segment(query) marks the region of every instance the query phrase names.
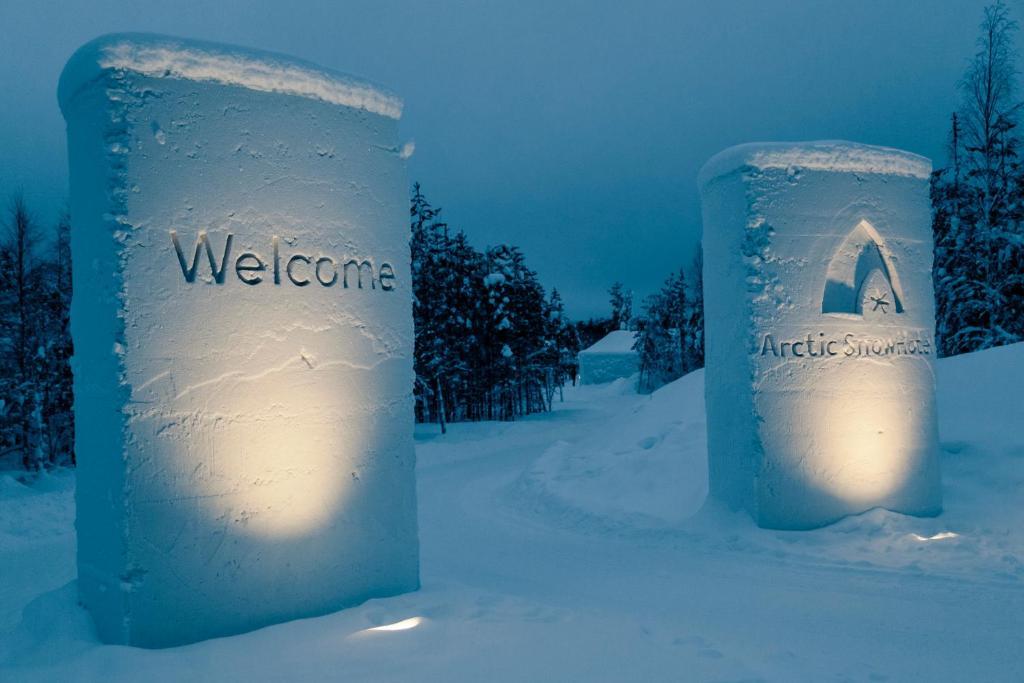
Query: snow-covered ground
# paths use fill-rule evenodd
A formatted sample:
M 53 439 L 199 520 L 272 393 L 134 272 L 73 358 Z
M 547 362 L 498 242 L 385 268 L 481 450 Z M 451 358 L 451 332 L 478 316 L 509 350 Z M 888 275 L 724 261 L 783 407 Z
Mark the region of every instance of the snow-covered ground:
M 918 519 L 876 510 L 811 533 L 758 530 L 746 516 L 702 506 L 706 488 L 702 373 L 692 374 L 650 396 L 636 396 L 627 381 L 572 390 L 554 413 L 517 422 L 454 425 L 444 438 L 428 426 L 417 431 L 423 590 L 337 613 L 180 648 L 156 651 L 98 645 L 86 614 L 76 605 L 74 588 L 73 473 L 48 476 L 29 489 L 10 476 L 0 476 L 0 681 L 360 680 L 404 681 L 585 680 L 646 681 L 1024 681 L 1024 352 L 1023 344 L 939 362 L 945 512 L 936 519 Z

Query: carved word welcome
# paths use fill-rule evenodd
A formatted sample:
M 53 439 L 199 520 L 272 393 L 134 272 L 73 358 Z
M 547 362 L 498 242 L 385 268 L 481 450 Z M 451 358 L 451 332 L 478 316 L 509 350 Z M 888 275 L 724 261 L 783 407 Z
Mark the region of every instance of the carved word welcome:
M 321 287 L 364 288 L 393 291 L 396 279 L 391 263 L 383 262 L 378 267 L 369 259 L 346 258 L 338 259 L 328 255 L 296 253 L 282 255 L 279 237 L 275 235 L 271 238 L 271 257 L 267 258 L 254 251 L 243 251 L 232 260 L 234 233 L 227 233 L 222 251 L 218 257 L 206 232 L 199 231 L 190 262 L 181 246 L 177 231 L 170 229 L 170 235 L 184 279 L 188 283 L 194 283 L 201 270 L 202 255 L 204 251 L 208 262 L 210 278 L 203 281 L 223 285 L 231 264 L 238 279 L 246 285 L 257 285 L 270 278 L 275 286 L 285 281 L 301 288 L 317 282 Z

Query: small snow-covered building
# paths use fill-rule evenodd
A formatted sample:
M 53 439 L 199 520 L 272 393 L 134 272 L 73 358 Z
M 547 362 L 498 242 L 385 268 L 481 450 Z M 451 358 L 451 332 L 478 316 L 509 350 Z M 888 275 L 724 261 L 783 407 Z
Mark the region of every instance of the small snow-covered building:
M 579 353 L 579 371 L 581 384 L 599 384 L 634 375 L 639 371 L 639 353 L 633 348 L 637 332 L 626 330 L 617 330 L 611 332 L 593 345 Z

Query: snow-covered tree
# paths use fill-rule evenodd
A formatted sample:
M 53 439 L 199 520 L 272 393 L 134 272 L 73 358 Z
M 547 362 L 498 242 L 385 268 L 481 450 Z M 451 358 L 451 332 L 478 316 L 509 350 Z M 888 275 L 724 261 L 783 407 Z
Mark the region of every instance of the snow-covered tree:
M 535 272 L 527 267 L 522 253 L 512 245 L 499 245 L 481 253 L 471 246 L 463 233 L 453 235 L 416 183 L 411 204 L 415 339 L 416 401 L 417 420 L 446 423 L 454 420 L 509 419 L 550 408 L 553 395 L 565 378 L 578 350 L 573 326 L 565 319 L 560 297 L 548 300 Z
M 960 83 L 961 107 L 951 118 L 948 166 L 933 172 L 931 190 L 935 244 L 935 286 L 938 342 L 942 355 L 951 355 L 1018 341 L 1024 338 L 1024 173 L 1021 168 L 1019 122 L 1021 103 L 1016 97 L 1017 55 L 1014 46 L 1017 25 L 1002 1 L 986 7 L 980 29 L 976 53 Z
M 22 197 L 18 195 L 11 200 L 0 250 L 0 400 L 0 454 L 17 454 L 24 469 L 33 470 L 73 461 L 72 379 L 70 370 L 71 344 L 69 325 L 69 309 L 71 292 L 69 235 L 70 219 L 62 213 L 55 236 L 52 259 L 44 259 L 39 252 L 40 230 Z
M 33 318 L 37 293 L 32 286 L 32 277 L 35 266 L 35 246 L 38 241 L 38 230 L 21 195 L 16 195 L 10 203 L 5 250 L 11 254 L 10 270 L 5 271 L 9 308 L 4 327 L 9 337 L 11 366 L 4 393 L 12 431 L 12 446 L 18 449 L 25 469 L 38 469 L 42 461 L 36 424 L 38 417 L 36 406 L 38 395 L 34 380 L 35 376 Z
M 414 362 L 416 370 L 416 388 L 418 414 L 419 418 L 440 422 L 444 432 L 445 410 L 442 384 L 446 379 L 448 353 L 441 327 L 446 319 L 445 292 L 436 281 L 441 268 L 440 256 L 443 251 L 447 226 L 439 220 L 440 210 L 430 207 L 417 182 L 415 186 L 410 209 L 412 238 L 411 243 L 414 323 L 416 331 L 414 346 Z
M 661 290 L 647 298 L 645 314 L 634 347 L 640 355 L 640 390 L 649 392 L 690 372 L 703 366 L 703 338 L 704 333 L 703 290 L 701 279 L 702 260 L 699 251 L 690 277 L 681 269 L 667 278 Z
M 574 384 L 578 371 L 578 354 L 581 348 L 577 329 L 565 315 L 563 302 L 560 294 L 556 289 L 552 289 L 548 302 L 546 341 L 552 348 L 554 356 L 549 362 L 555 367 L 555 373 L 552 384 L 560 389 L 568 380 Z
M 47 465 L 52 466 L 74 461 L 73 381 L 70 364 L 73 348 L 70 330 L 70 307 L 72 292 L 70 239 L 70 217 L 66 210 L 61 213 L 57 224 L 52 259 L 41 261 L 34 274 L 35 287 L 38 294 L 36 302 L 36 381 L 39 398 L 37 407 L 42 418 L 39 424 Z
M 632 291 L 627 291 L 622 282 L 615 282 L 608 290 L 612 312 L 611 317 L 612 329 L 630 329 L 633 317 L 632 309 L 633 301 L 633 295 Z
M 688 283 L 687 308 L 683 343 L 686 367 L 690 370 L 704 367 L 704 303 L 703 280 L 703 261 L 702 250 L 698 244 L 691 269 L 691 276 Z

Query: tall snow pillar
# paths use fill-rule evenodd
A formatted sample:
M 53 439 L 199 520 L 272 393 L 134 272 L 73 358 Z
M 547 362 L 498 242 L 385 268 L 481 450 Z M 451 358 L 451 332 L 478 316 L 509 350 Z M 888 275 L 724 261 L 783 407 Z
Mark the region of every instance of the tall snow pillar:
M 406 175 L 396 136 L 401 101 L 375 87 L 291 58 L 156 36 L 114 35 L 87 44 L 72 57 L 62 74 L 58 98 L 68 126 L 74 273 L 73 321 L 77 472 L 78 590 L 104 641 L 151 647 L 169 646 L 249 630 L 279 621 L 325 613 L 372 598 L 418 588 L 418 549 L 412 432 L 412 330 Z
M 744 144 L 720 153 L 705 165 L 700 174 L 704 228 L 706 331 L 706 394 L 711 495 L 734 508 L 746 508 L 761 526 L 790 529 L 813 528 L 874 507 L 930 516 L 941 511 L 934 373 L 932 245 L 928 191 L 929 160 L 902 151 L 843 142 Z

